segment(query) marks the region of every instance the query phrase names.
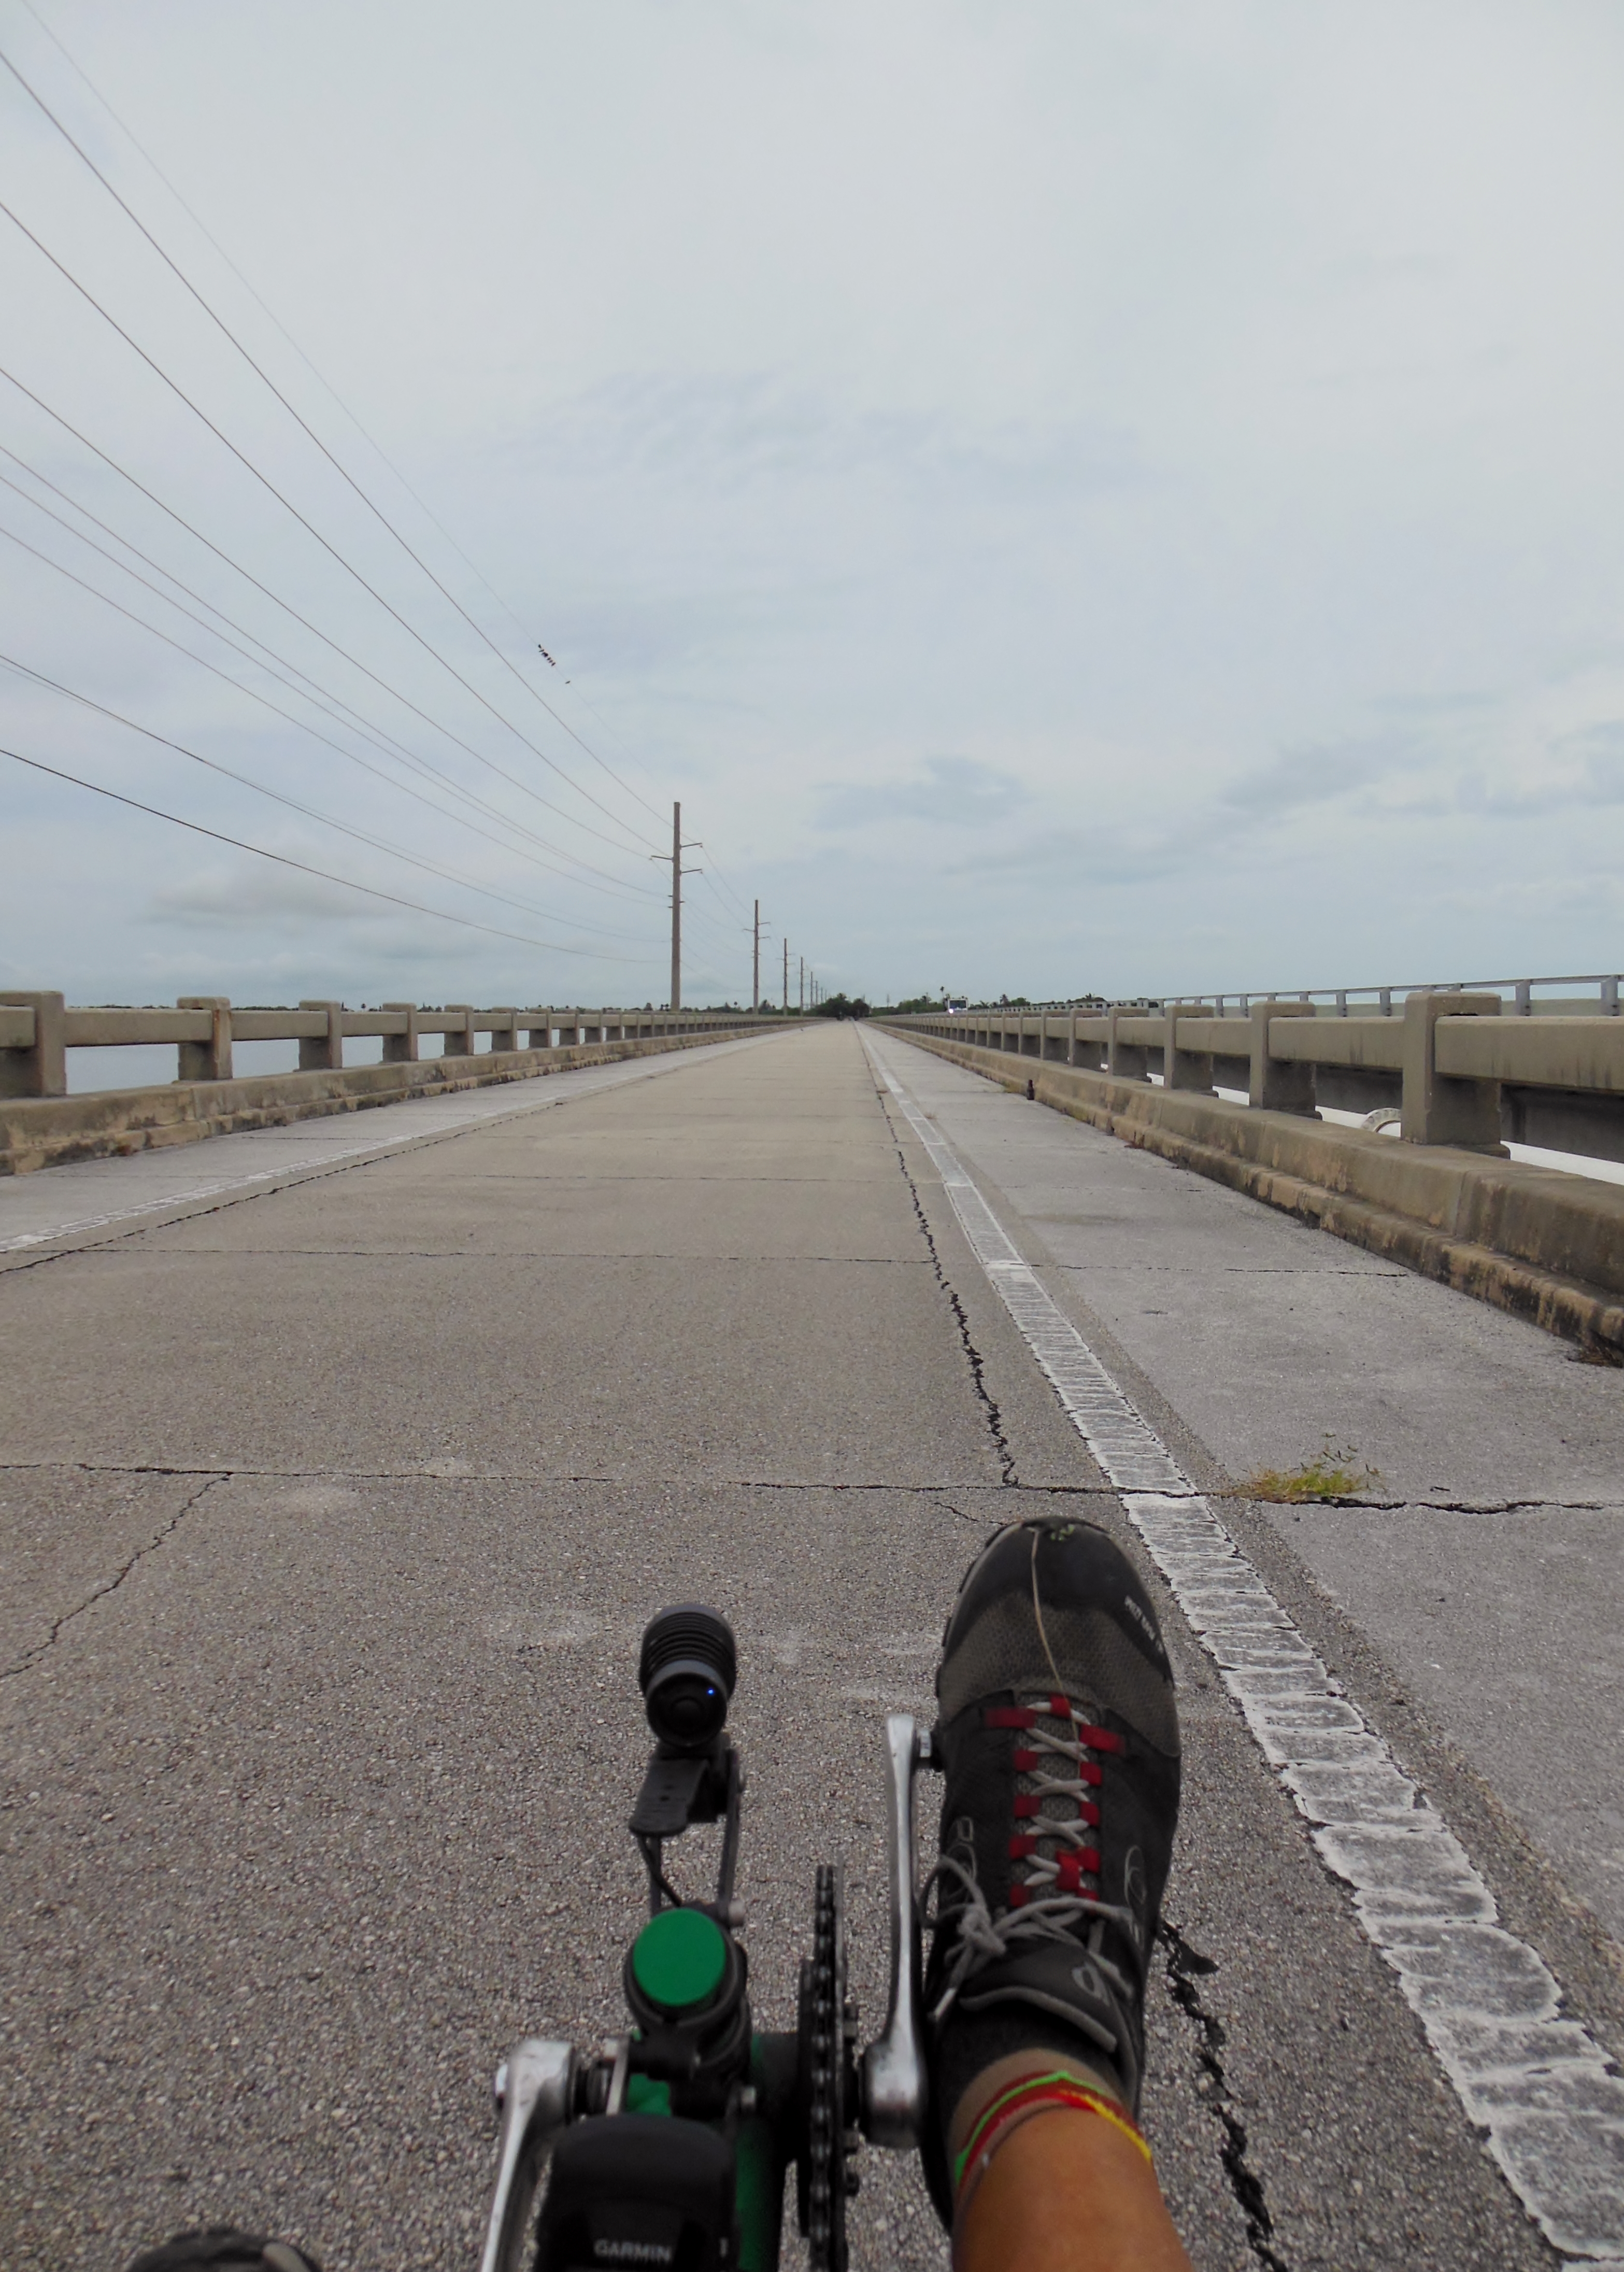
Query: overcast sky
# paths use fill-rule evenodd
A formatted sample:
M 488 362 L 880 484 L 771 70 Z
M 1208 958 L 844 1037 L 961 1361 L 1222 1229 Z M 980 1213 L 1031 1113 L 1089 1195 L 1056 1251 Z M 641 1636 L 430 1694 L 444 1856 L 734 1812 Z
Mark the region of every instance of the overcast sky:
M 294 422 L 13 78 L 1 86 L 0 362 L 1 461 L 0 652 L 131 723 L 0 670 L 5 749 L 317 870 L 465 920 L 451 923 L 216 842 L 0 759 L 0 986 L 60 986 L 75 1000 L 663 1000 L 670 800 L 697 839 L 686 998 L 745 998 L 751 900 L 833 990 L 1182 992 L 1616 969 L 1624 960 L 1624 16 L 1612 1 L 940 1 L 400 0 L 0 0 L 0 47 L 472 624 Z M 202 757 L 326 818 L 299 812 L 196 761 Z

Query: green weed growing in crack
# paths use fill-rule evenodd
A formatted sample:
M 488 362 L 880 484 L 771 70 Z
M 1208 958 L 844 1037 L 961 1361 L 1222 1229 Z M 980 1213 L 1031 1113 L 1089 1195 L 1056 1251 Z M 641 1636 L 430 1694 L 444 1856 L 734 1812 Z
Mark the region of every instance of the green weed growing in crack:
M 1295 1469 L 1261 1469 L 1242 1481 L 1233 1495 L 1255 1500 L 1279 1503 L 1329 1502 L 1362 1497 L 1383 1488 L 1383 1478 L 1376 1469 L 1362 1462 L 1352 1446 L 1337 1444 L 1327 1434 L 1320 1452 Z

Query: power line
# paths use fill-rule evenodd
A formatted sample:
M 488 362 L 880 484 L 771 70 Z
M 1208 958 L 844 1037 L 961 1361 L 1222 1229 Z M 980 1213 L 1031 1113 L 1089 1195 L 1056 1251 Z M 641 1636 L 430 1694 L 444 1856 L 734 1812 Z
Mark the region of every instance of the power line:
M 155 375 L 243 467 L 389 616 L 485 709 L 571 787 L 577 786 L 567 774 L 485 697 L 368 580 L 228 437 L 126 330 L 2 198 L 0 211 Z M 625 848 L 577 817 L 550 803 L 525 783 L 481 755 L 480 760 L 566 821 L 622 851 Z M 637 834 L 610 813 L 607 815 L 629 834 Z
M 309 633 L 424 722 L 480 764 L 574 826 L 583 826 L 451 731 L 268 587 L 81 431 L 2 364 L 0 376 L 183 530 Z M 615 877 L 562 848 L 548 846 L 562 857 L 625 891 L 653 898 L 660 896 Z M 533 833 L 508 817 L 496 812 L 495 817 L 525 833 Z M 533 842 L 546 841 L 533 835 Z
M 749 922 L 749 916 L 744 901 L 735 890 L 725 872 L 716 866 L 716 879 L 721 890 L 726 892 L 734 903 L 734 910 L 742 921 Z
M 652 967 L 653 958 L 629 958 L 604 954 L 596 949 L 574 948 L 473 922 L 357 882 L 176 816 L 4 747 L 0 754 L 41 773 L 207 838 L 379 901 L 489 935 L 577 957 Z
M 209 318 L 367 508 L 469 626 L 519 684 L 591 757 L 596 755 L 523 676 L 421 557 L 315 431 L 137 214 L 86 152 L 2 49 L 0 62 L 60 134 Z M 535 753 L 600 812 L 629 833 L 639 834 L 538 748 Z M 639 839 L 646 847 L 648 840 L 639 835 Z
M 548 920 L 548 912 L 476 883 L 323 812 L 232 768 L 206 757 L 0 651 L 1 664 L 176 753 L 341 833 L 424 871 Z M 630 941 L 633 935 L 608 932 L 602 935 Z M 577 924 L 580 930 L 593 927 Z
M 215 236 L 182 193 L 175 186 L 121 116 L 102 93 L 59 37 L 32 4 L 32 0 L 22 0 L 22 4 L 41 30 L 56 48 L 81 82 L 114 123 L 152 171 L 204 237 L 229 269 L 287 345 L 316 379 L 318 384 L 361 435 L 363 439 L 403 489 L 417 505 L 419 509 L 479 581 L 489 595 L 505 613 L 522 638 L 528 641 L 531 634 L 506 599 L 493 585 L 438 519 L 398 466 L 393 461 L 353 409 L 348 406 L 283 323 L 272 309 L 246 275 Z M 525 682 L 533 697 L 577 744 L 625 793 L 631 796 L 657 820 L 664 818 L 658 808 L 653 805 L 631 784 L 627 782 L 619 776 L 597 751 L 593 750 L 546 699 L 533 684 Z M 623 740 L 586 699 L 577 691 L 577 698 L 590 713 L 620 744 L 622 749 L 627 749 Z M 65 138 L 71 139 L 60 125 L 58 130 L 63 131 Z M 15 66 L 7 65 L 12 69 L 14 76 L 21 77 L 15 71 Z M 573 680 L 567 680 L 566 684 L 573 686 Z M 34 90 L 30 87 L 27 91 L 34 95 Z M 52 123 L 60 124 L 53 116 Z M 37 101 L 41 99 L 36 94 L 34 99 Z M 117 191 L 110 191 L 112 195 L 117 196 Z M 130 217 L 133 220 L 136 217 L 131 213 Z M 549 655 L 547 659 L 551 662 L 552 659 Z M 41 101 L 41 108 L 46 108 Z M 78 146 L 75 143 L 73 146 L 77 149 Z M 137 221 L 136 226 L 140 227 L 140 223 Z M 627 754 L 630 756 L 631 752 L 628 750 Z M 102 178 L 98 172 L 98 178 Z
M 205 314 L 353 491 L 461 617 L 532 697 L 624 793 L 633 797 L 652 818 L 662 818 L 647 798 L 619 775 L 602 757 L 551 704 L 529 678 L 518 672 L 510 657 L 503 652 L 324 442 L 218 312 L 208 299 L 138 214 L 58 116 L 4 52 L 0 50 L 0 62 L 60 135 Z M 506 614 L 523 637 L 529 638 L 516 613 L 436 516 L 353 410 L 343 400 L 153 158 L 29 0 L 22 4 L 76 75 L 250 295 L 284 340 L 450 546 Z M 267 482 L 265 485 L 362 585 L 383 605 L 479 700 L 485 699 L 379 595 L 291 504 Z M 484 706 L 576 790 L 629 834 L 638 834 L 528 739 L 488 701 Z M 744 901 L 725 874 L 718 871 L 714 883 L 708 874 L 706 879 L 720 906 L 724 892 L 741 921 L 745 916 Z M 265 478 L 183 393 L 182 398 L 262 482 Z M 577 699 L 616 741 L 620 738 L 583 693 L 577 690 Z M 114 326 L 138 354 L 145 353 L 115 322 Z M 114 321 L 87 291 L 85 295 L 109 323 Z M 57 262 L 63 273 L 83 292 L 85 288 Z M 149 356 L 145 358 L 160 377 L 168 377 Z M 33 240 L 47 258 L 54 258 L 37 238 Z M 573 816 L 560 813 L 560 817 L 573 820 Z
M 421 507 L 440 532 L 465 560 L 471 570 L 503 609 L 522 634 L 525 628 L 509 604 L 495 588 L 489 584 L 477 567 L 466 555 L 461 553 L 460 549 L 433 515 L 405 479 L 393 466 L 391 462 L 375 442 L 371 445 L 392 472 L 396 473 L 396 478 L 401 481 L 402 484 L 419 504 Z M 582 706 L 597 721 L 625 753 L 629 758 L 635 758 L 635 754 L 629 748 L 624 739 L 601 714 L 585 695 L 580 692 L 575 683 L 574 676 L 566 679 L 565 683 L 574 692 L 577 699 Z M 605 765 L 605 770 L 610 772 L 610 777 L 616 780 L 617 783 L 641 803 L 656 818 L 659 818 L 657 809 L 651 805 L 632 785 L 625 782 L 607 766 L 606 762 L 600 757 L 597 761 Z M 359 429 L 365 435 L 367 430 L 363 428 Z M 554 659 L 549 655 L 547 659 L 551 662 Z M 368 434 L 367 437 L 370 442 L 371 438 Z M 335 395 L 334 400 L 338 401 L 339 398 Z M 353 417 L 354 414 L 346 412 Z M 557 668 L 555 662 L 553 667 Z M 340 407 L 344 407 L 340 402 Z M 323 381 L 324 385 L 327 383 Z M 314 370 L 314 365 L 310 366 Z
M 654 809 L 642 795 L 621 779 L 601 757 L 546 699 L 529 679 L 525 678 L 321 437 L 211 303 L 205 295 L 166 249 L 63 123 L 19 69 L 16 64 L 0 49 L 0 62 L 23 91 L 79 159 L 173 275 L 339 475 L 477 637 L 564 731 L 574 740 L 576 743 L 621 788 L 652 814 Z M 0 211 L 118 336 L 213 436 L 329 555 L 405 631 L 411 639 L 443 668 L 451 677 L 501 724 L 515 736 L 533 754 L 546 765 L 566 784 L 597 810 L 618 829 L 646 844 L 646 840 L 537 745 L 503 713 L 463 675 L 353 564 L 292 501 L 284 492 L 278 487 L 244 450 L 241 449 L 206 412 L 205 412 L 197 402 L 195 401 L 153 355 L 149 354 L 65 264 L 58 258 L 7 204 L 0 201 Z M 524 627 L 518 623 L 518 618 L 416 493 L 308 357 L 31 4 L 31 0 L 24 0 L 24 4 L 28 7 L 28 11 L 112 119 L 199 229 L 339 407 L 351 421 L 413 498 L 425 515 L 491 594 L 506 610 L 517 627 L 522 632 Z M 259 583 L 258 579 L 248 575 L 239 564 L 231 562 L 233 567 L 314 634 L 341 654 L 353 667 L 361 669 L 369 677 L 447 738 L 522 792 L 538 802 L 570 825 L 600 838 L 600 841 L 613 845 L 613 848 L 621 849 L 618 844 L 614 844 L 614 841 L 601 835 L 601 833 L 541 796 L 518 778 L 499 766 L 423 712 L 401 693 L 389 686 L 376 675 Z M 352 751 L 347 751 L 328 740 L 328 737 L 294 717 L 244 684 L 157 630 L 157 628 L 118 604 L 96 587 L 76 577 L 71 579 L 156 637 L 390 785 L 405 790 L 405 793 L 417 796 L 417 801 L 428 804 L 430 810 L 439 810 L 430 800 L 424 798 L 360 758 Z M 711 889 L 725 916 L 729 912 L 722 898 L 723 890 L 734 902 L 737 912 L 742 916 L 744 904 L 726 877 L 719 875 L 718 884 L 711 884 Z M 105 553 L 99 545 L 91 547 L 123 572 L 134 576 L 134 572 L 128 568 L 127 564 Z M 168 594 L 157 591 L 157 587 L 146 584 L 146 579 L 135 578 L 168 606 L 179 606 Z M 245 651 L 240 647 L 235 647 L 234 641 L 223 639 L 223 643 L 242 655 L 257 669 L 268 668 L 256 658 L 246 654 Z M 589 863 L 580 861 L 577 855 L 561 854 L 592 874 L 602 876 L 605 872 L 592 868 Z M 189 616 L 199 627 L 208 631 L 211 636 L 223 639 L 223 636 L 212 626 L 202 624 L 201 620 L 196 617 L 191 617 L 189 609 L 181 609 L 179 611 Z M 298 666 L 287 661 L 286 658 L 279 658 L 302 679 L 304 679 L 311 686 L 319 683 L 309 679 L 309 675 L 298 669 Z M 505 816 L 485 805 L 482 800 L 472 800 L 500 819 L 504 826 L 517 826 L 518 824 L 511 823 Z M 60 516 L 48 514 L 81 542 L 90 542 L 80 531 L 60 520 Z M 210 542 L 177 515 L 170 516 L 205 545 Z M 451 880 L 466 883 L 466 879 L 450 877 L 450 872 L 430 866 L 429 863 L 413 861 L 413 864 L 427 866 L 429 872 L 447 875 Z M 20 389 L 50 415 L 56 416 L 30 389 Z M 71 572 L 62 568 L 61 564 L 48 560 L 48 556 L 35 552 L 34 556 L 56 567 L 61 573 L 71 576 Z M 170 511 L 138 482 L 134 485 L 160 506 L 160 510 Z M 234 626 L 252 640 L 256 646 L 263 647 L 264 643 L 241 626 Z M 353 710 L 353 706 L 343 703 L 341 698 L 330 696 L 330 699 L 339 701 L 341 707 L 350 712 L 353 717 L 361 715 Z M 449 777 L 440 776 L 458 796 L 467 796 L 459 786 L 450 781 Z M 169 576 L 169 572 L 151 561 L 149 564 L 169 580 L 178 584 L 178 579 Z M 315 698 L 289 685 L 289 691 L 297 693 L 301 699 L 315 700 Z M 190 594 L 199 600 L 199 604 L 208 607 L 212 614 L 221 612 L 212 608 L 212 603 L 201 599 L 200 595 Z M 127 545 L 127 542 L 116 531 L 107 530 L 107 533 L 114 536 L 115 542 Z M 38 510 L 48 512 L 48 508 L 42 507 L 36 499 L 27 499 Z M 272 669 L 271 675 L 279 679 L 279 683 L 288 686 L 289 683 Z M 316 700 L 316 706 L 324 709 L 325 714 L 332 716 L 331 711 L 325 711 L 324 704 Z M 220 548 L 209 545 L 220 557 L 227 558 Z M 695 918 L 709 920 L 700 916 L 700 911 L 697 908 L 691 911 Z M 590 711 L 592 706 L 584 695 L 578 697 Z M 485 887 L 477 885 L 467 885 L 466 887 L 482 891 Z M 380 842 L 366 836 L 359 840 L 371 843 Z M 409 752 L 401 751 L 407 762 L 412 762 Z M 325 817 L 316 813 L 311 813 L 310 817 L 319 820 Z M 616 889 L 628 889 L 614 878 Z M 137 553 L 137 557 L 145 559 L 133 546 L 127 547 Z M 412 860 L 413 856 L 402 853 L 399 856 Z M 474 833 L 485 835 L 488 832 L 475 829 Z M 250 787 L 259 787 L 259 783 L 246 782 Z M 462 820 L 462 826 L 473 826 L 473 824 Z M 490 894 L 500 899 L 506 896 L 499 893 Z M 379 848 L 391 849 L 392 848 L 379 844 Z M 549 655 L 545 656 L 550 664 L 554 659 Z M 451 815 L 447 817 L 461 819 L 461 816 Z M 94 519 L 94 516 L 86 513 L 86 518 Z M 96 522 L 97 526 L 106 527 L 106 524 Z M 426 761 L 418 760 L 420 768 Z M 13 377 L 12 384 L 21 386 Z M 75 503 L 75 510 L 83 512 Z M 343 824 L 331 823 L 342 828 Z M 523 905 L 510 901 L 508 904 Z M 266 791 L 265 794 L 275 795 L 275 792 Z M 545 863 L 537 863 L 540 866 L 548 865 Z M 354 831 L 346 831 L 346 833 L 355 834 Z M 24 548 L 34 551 L 32 546 Z M 247 777 L 231 776 L 245 780 Z M 18 495 L 27 495 L 19 490 Z M 15 483 L 7 484 L 15 489 Z M 96 452 L 100 457 L 106 453 Z M 13 537 L 14 542 L 23 541 Z M 541 843 L 544 840 L 533 839 Z M 115 468 L 122 473 L 123 468 Z M 189 587 L 180 586 L 183 590 Z
M 320 732 L 308 722 L 284 709 L 259 690 L 250 686 L 175 639 L 168 633 L 136 614 L 112 597 L 75 573 L 63 564 L 27 542 L 14 531 L 0 523 L 0 533 L 11 542 L 52 568 L 56 572 L 155 638 L 170 646 L 202 668 L 262 705 L 295 728 L 373 775 L 391 788 L 413 798 L 440 817 L 451 819 L 505 851 L 528 862 L 547 873 L 594 891 L 607 891 L 615 888 L 607 885 L 589 882 L 586 878 L 570 875 L 568 871 L 525 850 L 522 846 L 507 844 L 500 838 L 459 814 L 447 811 L 445 807 L 349 749 Z M 163 604 L 175 609 L 212 637 L 219 639 L 256 669 L 264 669 L 296 697 L 309 701 L 342 729 L 346 722 L 323 705 L 316 697 L 306 693 L 279 672 L 210 624 L 161 591 L 147 579 L 140 576 L 101 546 L 75 529 L 60 515 L 31 497 L 6 475 L 0 474 L 0 482 L 31 505 L 33 509 L 46 515 L 79 542 L 86 545 L 117 569 L 158 597 Z M 400 754 L 405 760 L 416 766 L 420 762 L 410 752 L 402 751 Z M 394 754 L 380 741 L 374 739 L 373 745 L 384 751 L 384 754 Z M 0 451 L 18 463 L 13 454 L 0 445 Z M 578 928 L 591 930 L 600 928 L 590 924 L 578 924 Z M 612 937 L 624 937 L 629 935 L 611 931 L 602 934 Z M 458 786 L 448 780 L 448 785 L 455 789 Z M 253 634 L 244 632 L 243 637 L 252 638 Z M 287 664 L 288 669 L 295 669 L 295 666 Z M 106 527 L 103 523 L 96 522 L 97 527 Z M 223 621 L 231 622 L 229 617 L 222 617 Z M 274 650 L 265 649 L 267 653 L 274 654 Z M 120 543 L 125 541 L 121 538 L 115 538 Z M 137 557 L 146 557 L 138 552 Z M 200 602 L 202 605 L 207 606 L 209 602 Z M 108 531 L 116 537 L 116 532 Z M 189 587 L 179 586 L 183 591 Z M 160 569 L 159 573 L 168 572 Z

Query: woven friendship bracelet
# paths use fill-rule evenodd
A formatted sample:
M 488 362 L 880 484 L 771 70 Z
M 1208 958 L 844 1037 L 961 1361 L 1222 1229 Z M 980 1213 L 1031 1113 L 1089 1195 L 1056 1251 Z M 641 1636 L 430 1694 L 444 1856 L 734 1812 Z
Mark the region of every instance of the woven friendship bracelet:
M 1022 2080 L 995 2098 L 981 2114 L 962 2151 L 954 2158 L 953 2175 L 956 2216 L 964 2211 L 996 2148 L 1012 2128 L 1033 2116 L 1062 2106 L 1096 2114 L 1131 2141 L 1148 2164 L 1152 2164 L 1151 2149 L 1135 2123 L 1116 2103 L 1091 2089 L 1062 2070 Z

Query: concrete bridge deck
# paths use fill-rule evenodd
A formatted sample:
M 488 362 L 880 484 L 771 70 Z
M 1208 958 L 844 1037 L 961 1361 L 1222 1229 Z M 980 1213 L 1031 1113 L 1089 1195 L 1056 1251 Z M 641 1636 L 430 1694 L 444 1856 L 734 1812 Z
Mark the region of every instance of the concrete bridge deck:
M 770 2022 L 786 2022 L 816 1860 L 844 1860 L 864 2020 L 880 2020 L 883 1712 L 927 1709 L 935 1646 L 962 1566 L 981 1535 L 1029 1503 L 1069 1499 L 1145 1549 L 1045 1375 L 965 1222 L 978 1192 L 1042 1289 L 1197 1488 L 1213 1496 L 1339 1439 L 1382 1473 L 1367 1505 L 1310 1511 L 1211 1498 L 1275 1600 L 1462 1843 L 1512 1936 L 1553 1970 L 1596 2046 L 1624 2051 L 1618 1374 L 1572 1363 L 1565 1345 L 906 1047 L 839 1027 L 480 1095 L 37 1175 L 0 1192 L 0 1544 L 4 1564 L 0 2089 L 11 2149 L 0 2207 L 0 2261 L 104 2268 L 163 2230 L 228 2212 L 303 2238 L 335 2271 L 471 2262 L 490 2166 L 489 2073 L 518 2033 L 607 2030 L 640 1891 L 622 1825 L 642 1760 L 632 1654 L 644 1618 L 672 1598 L 711 1598 L 735 1620 L 743 1664 L 734 1723 L 750 1771 L 742 1876 L 756 1990 Z M 1148 2127 L 1196 2266 L 1546 2267 L 1559 2261 L 1477 2137 L 1449 2072 L 1263 1753 L 1177 1601 L 1164 1589 L 1186 1730 L 1188 1798 L 1152 2008 Z M 1518 2165 L 1597 2261 L 1624 2227 L 1607 2106 Z M 853 2225 L 855 2264 L 941 2265 L 946 2253 L 910 2170 L 869 2153 Z

